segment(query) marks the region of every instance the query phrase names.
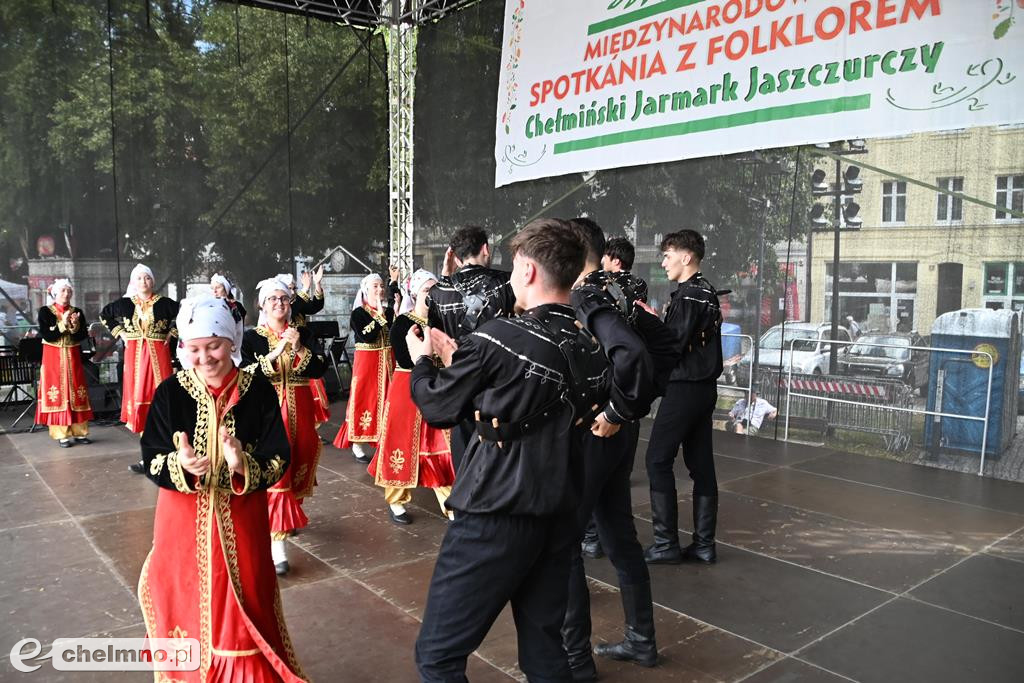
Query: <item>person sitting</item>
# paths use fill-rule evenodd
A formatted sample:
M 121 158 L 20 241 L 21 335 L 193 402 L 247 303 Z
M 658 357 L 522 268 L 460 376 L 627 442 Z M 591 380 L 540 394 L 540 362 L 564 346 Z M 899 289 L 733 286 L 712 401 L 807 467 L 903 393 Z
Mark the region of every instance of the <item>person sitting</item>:
M 774 419 L 778 413 L 778 409 L 764 399 L 759 397 L 756 387 L 751 392 L 751 397 L 749 402 L 745 399 L 739 399 L 730 411 L 729 416 L 728 430 L 740 434 L 756 435 L 761 427 L 765 418 Z

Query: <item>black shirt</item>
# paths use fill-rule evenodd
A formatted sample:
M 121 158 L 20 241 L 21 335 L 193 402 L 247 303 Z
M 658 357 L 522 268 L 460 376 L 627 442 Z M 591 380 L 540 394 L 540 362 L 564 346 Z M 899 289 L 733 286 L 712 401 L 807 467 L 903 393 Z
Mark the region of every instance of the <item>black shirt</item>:
M 389 337 L 389 329 L 394 320 L 394 310 L 389 306 L 382 311 L 371 311 L 365 307 L 360 307 L 353 310 L 350 319 L 350 331 L 358 348 L 371 348 L 375 349 L 386 347 L 390 344 Z
M 37 315 L 40 337 L 49 344 L 64 346 L 71 346 L 79 344 L 88 337 L 88 325 L 82 310 L 76 307 L 69 307 L 70 311 L 79 313 L 79 319 L 77 327 L 61 331 L 58 325 L 60 318 L 56 313 L 56 309 L 50 306 L 46 306 L 39 309 Z
M 676 336 L 681 355 L 670 377 L 671 381 L 716 381 L 723 369 L 721 338 L 722 317 L 716 289 L 698 272 L 686 281 L 680 283 L 676 291 L 672 293 L 665 320 Z
M 557 414 L 517 439 L 500 443 L 472 438 L 461 462 L 448 507 L 466 513 L 543 516 L 572 511 L 577 501 L 582 472 L 580 459 L 582 438 L 589 431 L 589 422 L 575 427 L 575 420 L 593 405 L 604 405 L 607 399 L 608 365 L 601 348 L 588 333 L 581 335 L 572 307 L 553 303 L 528 310 L 519 317 L 491 319 L 461 341 L 450 368 L 437 369 L 429 359 L 420 358 L 412 372 L 412 397 L 428 423 L 439 428 L 451 427 L 479 411 L 485 419 L 496 418 L 502 423 L 515 423 L 555 403 Z M 576 372 L 572 372 L 567 356 L 572 357 Z
M 397 367 L 410 370 L 414 367 L 406 341 L 407 332 L 416 324 L 426 329 L 427 321 L 420 318 L 410 311 L 397 316 L 391 326 L 389 334 L 390 342 Z
M 511 273 L 471 264 L 463 267 L 450 276 L 445 276 L 429 290 L 427 298 L 429 325 L 442 330 L 453 339 L 460 340 L 488 320 L 515 315 L 515 297 L 509 281 Z
M 266 359 L 278 342 L 277 336 L 264 327 L 257 327 L 246 331 L 243 336 L 242 350 L 243 367 L 249 368 L 257 364 L 266 377 L 277 384 L 281 382 L 280 368 L 284 362 L 289 369 L 289 378 L 317 379 L 323 376 L 327 367 L 326 361 L 319 341 L 307 327 L 299 327 L 300 344 L 303 348 L 303 352 L 296 366 L 294 350 L 289 346 L 272 365 Z
M 325 300 L 322 293 L 313 296 L 303 291 L 298 291 L 291 303 L 292 316 L 291 323 L 294 327 L 302 327 L 306 325 L 308 321 L 308 317 L 320 312 L 325 307 Z

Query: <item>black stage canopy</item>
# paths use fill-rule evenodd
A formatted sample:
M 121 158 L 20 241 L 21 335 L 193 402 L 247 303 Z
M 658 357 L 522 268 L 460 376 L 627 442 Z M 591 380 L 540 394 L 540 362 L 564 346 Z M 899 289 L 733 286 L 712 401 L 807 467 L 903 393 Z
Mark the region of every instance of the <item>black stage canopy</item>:
M 421 24 L 438 20 L 450 13 L 481 1 L 477 0 L 227 0 L 239 4 L 305 16 L 367 28 L 400 23 Z

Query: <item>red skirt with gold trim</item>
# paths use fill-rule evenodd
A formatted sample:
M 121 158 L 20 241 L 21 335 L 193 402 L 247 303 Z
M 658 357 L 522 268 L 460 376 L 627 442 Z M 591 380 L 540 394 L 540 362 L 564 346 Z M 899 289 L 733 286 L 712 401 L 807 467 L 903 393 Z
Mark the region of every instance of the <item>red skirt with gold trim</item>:
M 124 378 L 123 383 L 121 419 L 130 431 L 137 433 L 143 432 L 151 401 L 157 386 L 166 378 L 172 374 L 170 350 L 167 340 L 137 339 L 128 339 L 125 346 Z
M 304 676 L 298 664 L 283 617 L 279 592 L 270 551 L 266 493 L 261 491 L 235 496 L 222 491 L 184 494 L 161 487 L 156 508 L 153 545 L 140 576 L 138 594 L 149 638 L 198 638 L 202 657 L 198 671 L 167 672 L 175 680 L 202 682 L 211 681 L 302 681 Z
M 384 420 L 384 436 L 368 468 L 377 485 L 410 488 L 418 486 L 433 488 L 453 485 L 455 477 L 448 436 L 445 430 L 435 428 L 426 423 L 411 397 L 411 371 L 396 368 L 389 391 Z
M 271 532 L 286 532 L 305 527 L 309 522 L 302 508 L 303 499 L 311 495 L 316 482 L 316 473 L 322 446 L 313 415 L 313 393 L 308 385 L 289 386 L 283 395 L 281 385 L 276 385 L 281 406 L 281 413 L 286 429 L 291 450 L 291 461 L 283 477 L 268 490 L 268 499 L 270 526 Z
M 379 349 L 356 349 L 352 367 L 352 377 L 345 421 L 334 440 L 333 445 L 338 448 L 350 448 L 352 442 L 367 443 L 378 443 L 382 436 L 384 409 L 394 367 L 393 353 L 390 347 Z
M 35 424 L 67 426 L 90 421 L 93 417 L 87 389 L 87 383 L 79 346 L 61 347 L 48 344 L 44 344 L 36 413 Z
M 314 402 L 314 418 L 317 425 L 327 422 L 330 418 L 329 400 L 327 395 L 324 381 L 320 378 L 310 379 L 310 387 L 313 394 Z

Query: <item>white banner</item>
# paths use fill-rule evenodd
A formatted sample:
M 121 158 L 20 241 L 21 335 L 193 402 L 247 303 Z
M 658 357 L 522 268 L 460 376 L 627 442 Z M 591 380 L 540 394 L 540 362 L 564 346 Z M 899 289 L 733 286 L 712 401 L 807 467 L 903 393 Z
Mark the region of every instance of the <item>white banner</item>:
M 1024 42 L 1024 0 L 717 0 L 507 0 L 496 128 L 496 186 L 548 176 L 801 144 L 1024 121 Z

